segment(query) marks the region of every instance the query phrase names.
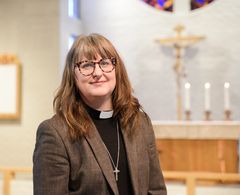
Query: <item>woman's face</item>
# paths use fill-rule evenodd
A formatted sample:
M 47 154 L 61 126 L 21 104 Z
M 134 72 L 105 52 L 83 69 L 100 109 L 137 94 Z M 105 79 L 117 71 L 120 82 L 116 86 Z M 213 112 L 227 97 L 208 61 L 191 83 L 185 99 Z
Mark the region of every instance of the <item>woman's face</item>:
M 80 94 L 84 101 L 91 106 L 95 107 L 94 105 L 98 104 L 99 106 L 100 104 L 109 105 L 112 109 L 112 93 L 116 85 L 116 79 L 115 68 L 110 72 L 103 72 L 99 66 L 99 63 L 95 63 L 95 68 L 92 74 L 88 76 L 83 75 L 80 71 L 78 67 L 75 67 L 75 76 L 77 85 L 80 91 Z M 98 62 L 103 58 L 99 55 L 98 54 L 96 60 L 83 58 L 82 61 L 88 60 L 94 62 Z

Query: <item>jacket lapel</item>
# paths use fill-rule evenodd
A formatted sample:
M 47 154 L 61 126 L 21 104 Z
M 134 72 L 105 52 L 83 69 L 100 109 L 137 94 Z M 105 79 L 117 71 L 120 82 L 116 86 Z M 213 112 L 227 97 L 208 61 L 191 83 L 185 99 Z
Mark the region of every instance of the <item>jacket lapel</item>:
M 138 165 L 137 158 L 137 152 L 136 143 L 135 139 L 131 139 L 123 129 L 122 131 L 123 137 L 125 145 L 128 162 L 129 169 L 130 173 L 133 190 L 135 195 L 140 194 L 139 192 L 138 181 L 138 176 L 137 163 Z
M 101 169 L 106 179 L 115 195 L 119 195 L 117 185 L 113 172 L 112 168 L 112 165 L 105 147 L 101 138 L 95 127 L 91 132 L 89 136 L 85 136 L 85 137 L 89 144 L 92 149 L 92 150 Z

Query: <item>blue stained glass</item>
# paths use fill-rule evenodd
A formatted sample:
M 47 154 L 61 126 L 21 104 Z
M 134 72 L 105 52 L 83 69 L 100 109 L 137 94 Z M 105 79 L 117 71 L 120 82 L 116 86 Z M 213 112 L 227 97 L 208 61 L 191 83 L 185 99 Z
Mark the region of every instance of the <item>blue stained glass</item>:
M 160 10 L 172 12 L 173 10 L 173 8 L 174 0 L 141 0 L 153 7 Z
M 157 0 L 158 4 L 163 7 L 165 2 L 165 0 Z
M 196 0 L 198 3 L 203 4 L 205 3 L 205 0 Z

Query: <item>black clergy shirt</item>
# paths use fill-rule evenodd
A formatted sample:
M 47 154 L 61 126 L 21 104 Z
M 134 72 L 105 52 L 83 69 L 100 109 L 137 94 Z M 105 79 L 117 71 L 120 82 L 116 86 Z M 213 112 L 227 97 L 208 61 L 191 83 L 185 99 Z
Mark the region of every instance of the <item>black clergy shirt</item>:
M 89 107 L 87 107 L 88 112 L 90 115 L 101 137 L 111 156 L 116 166 L 118 148 L 117 121 L 117 120 L 112 117 L 111 114 L 108 116 L 104 118 L 100 118 L 100 117 L 102 113 L 101 112 Z M 117 186 L 118 186 L 119 195 L 131 195 L 133 194 L 130 176 L 129 172 L 128 165 L 127 157 L 124 143 L 121 131 L 120 124 L 119 127 L 119 134 L 120 148 L 119 163 L 118 168 L 120 171 L 118 174 Z M 109 167 L 112 168 L 113 170 L 113 167 Z

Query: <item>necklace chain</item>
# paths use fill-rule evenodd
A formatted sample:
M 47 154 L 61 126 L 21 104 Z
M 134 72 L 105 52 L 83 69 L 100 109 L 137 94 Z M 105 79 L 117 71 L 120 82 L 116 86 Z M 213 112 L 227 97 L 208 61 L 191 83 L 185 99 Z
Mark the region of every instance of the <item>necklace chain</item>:
M 116 166 L 111 155 L 104 142 L 103 143 L 106 150 L 113 166 L 114 168 L 113 172 L 115 176 L 116 182 L 118 179 L 118 174 L 120 171 L 118 168 L 119 163 L 120 149 L 120 142 L 119 133 L 119 129 L 118 122 L 116 123 L 117 131 L 117 157 Z

